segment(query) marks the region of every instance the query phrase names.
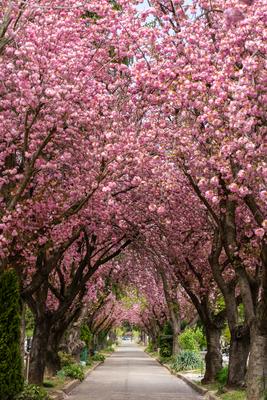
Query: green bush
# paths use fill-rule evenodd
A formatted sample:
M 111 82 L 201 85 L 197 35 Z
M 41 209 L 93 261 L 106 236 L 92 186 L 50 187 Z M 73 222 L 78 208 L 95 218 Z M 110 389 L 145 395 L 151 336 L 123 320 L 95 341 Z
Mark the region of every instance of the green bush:
M 178 372 L 178 371 L 189 370 L 198 369 L 203 367 L 203 360 L 200 353 L 189 350 L 183 350 L 178 354 L 176 358 L 173 362 L 171 366 L 174 370 Z
M 89 349 L 90 345 L 90 344 L 93 338 L 93 334 L 91 332 L 87 324 L 83 324 L 81 327 L 80 332 L 80 339 L 85 342 L 86 345 Z
M 199 328 L 193 329 L 191 328 L 187 328 L 179 335 L 178 340 L 181 349 L 184 350 L 199 351 L 201 348 L 205 346 L 205 338 L 201 329 Z
M 16 272 L 12 270 L 9 270 L 0 274 L 0 400 L 9 400 L 22 391 L 23 387 L 22 362 L 20 344 L 20 315 L 21 313 L 19 287 Z
M 63 368 L 63 367 L 75 364 L 76 362 L 72 355 L 65 352 L 59 351 L 58 354 L 59 355 L 61 368 Z
M 108 345 L 104 350 L 104 352 L 108 353 L 112 353 L 116 350 L 115 349 L 113 345 Z
M 25 384 L 24 387 L 23 391 L 18 395 L 14 398 L 17 400 L 50 400 L 50 398 L 45 390 L 37 385 Z
M 105 361 L 105 357 L 104 355 L 100 353 L 98 353 L 94 354 L 91 358 L 92 361 L 101 361 L 101 362 Z
M 226 385 L 227 381 L 228 373 L 228 367 L 225 367 L 223 368 L 218 372 L 216 376 L 216 380 L 223 386 Z
M 148 346 L 146 347 L 145 351 L 149 353 L 153 353 L 154 351 L 152 342 L 149 342 Z
M 92 362 L 91 358 L 88 358 L 86 362 L 86 366 L 88 366 L 89 367 L 93 365 L 93 360 Z
M 85 379 L 84 369 L 81 365 L 77 364 L 71 364 L 73 365 L 68 365 L 62 368 L 57 374 L 60 377 L 69 377 L 74 379 L 78 379 L 81 381 Z

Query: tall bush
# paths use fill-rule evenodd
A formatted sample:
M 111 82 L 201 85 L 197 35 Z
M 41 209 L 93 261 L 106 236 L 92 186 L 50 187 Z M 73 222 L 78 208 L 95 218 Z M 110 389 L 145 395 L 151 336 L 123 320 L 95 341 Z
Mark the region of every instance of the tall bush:
M 0 400 L 12 400 L 23 388 L 22 362 L 20 344 L 20 298 L 18 280 L 15 271 L 11 270 L 0 273 Z
M 194 329 L 190 328 L 187 328 L 180 334 L 178 339 L 180 347 L 183 350 L 199 351 L 201 348 L 205 346 L 205 339 L 202 331 L 198 328 Z

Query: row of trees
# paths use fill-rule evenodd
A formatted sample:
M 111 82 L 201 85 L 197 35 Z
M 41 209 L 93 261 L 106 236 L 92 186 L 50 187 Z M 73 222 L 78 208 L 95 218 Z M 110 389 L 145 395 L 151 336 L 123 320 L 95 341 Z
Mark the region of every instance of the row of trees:
M 35 318 L 35 326 L 30 365 L 30 381 L 41 384 L 46 366 L 53 372 L 58 368 L 58 350 L 66 331 L 88 310 L 89 315 L 97 314 L 112 326 L 118 318 L 120 306 L 114 299 L 101 309 L 95 287 L 106 278 L 106 270 L 120 271 L 118 279 L 123 281 L 123 273 L 140 288 L 146 270 L 148 284 L 153 281 L 153 299 L 146 308 L 137 306 L 134 313 L 154 337 L 167 315 L 175 335 L 180 331 L 182 302 L 185 294 L 195 308 L 205 328 L 208 349 L 205 381 L 212 381 L 221 367 L 220 332 L 226 320 L 230 328 L 231 340 L 228 385 L 241 386 L 245 379 L 248 355 L 250 351 L 247 376 L 248 398 L 252 400 L 263 398 L 267 350 L 266 197 L 266 167 L 264 141 L 266 131 L 265 52 L 265 1 L 222 0 L 185 2 L 173 0 L 151 0 L 148 9 L 137 14 L 136 1 L 92 1 L 86 6 L 73 0 L 46 2 L 5 0 L 1 9 L 0 44 L 0 130 L 1 134 L 0 177 L 0 271 L 15 269 L 19 278 L 21 298 L 30 308 Z M 215 300 L 222 295 L 223 308 L 218 313 Z M 240 304 L 244 309 L 244 317 L 240 322 Z M 174 340 L 174 353 L 180 350 Z M 112 313 L 106 312 L 110 307 L 115 307 Z M 91 324 L 98 325 L 94 317 Z

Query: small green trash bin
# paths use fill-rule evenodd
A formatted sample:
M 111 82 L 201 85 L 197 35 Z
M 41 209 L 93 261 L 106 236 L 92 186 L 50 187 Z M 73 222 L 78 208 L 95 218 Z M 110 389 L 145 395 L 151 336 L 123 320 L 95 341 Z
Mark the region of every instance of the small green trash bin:
M 80 355 L 80 361 L 87 362 L 88 356 L 88 351 L 87 347 L 84 347 Z

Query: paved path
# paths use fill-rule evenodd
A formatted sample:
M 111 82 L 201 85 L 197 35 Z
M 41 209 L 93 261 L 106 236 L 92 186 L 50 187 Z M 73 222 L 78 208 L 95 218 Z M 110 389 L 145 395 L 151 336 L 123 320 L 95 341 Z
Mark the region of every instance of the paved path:
M 122 345 L 108 360 L 89 375 L 87 379 L 72 392 L 68 399 L 71 400 L 197 400 L 204 398 L 195 392 L 182 381 L 170 374 L 168 370 L 160 365 L 134 344 Z

